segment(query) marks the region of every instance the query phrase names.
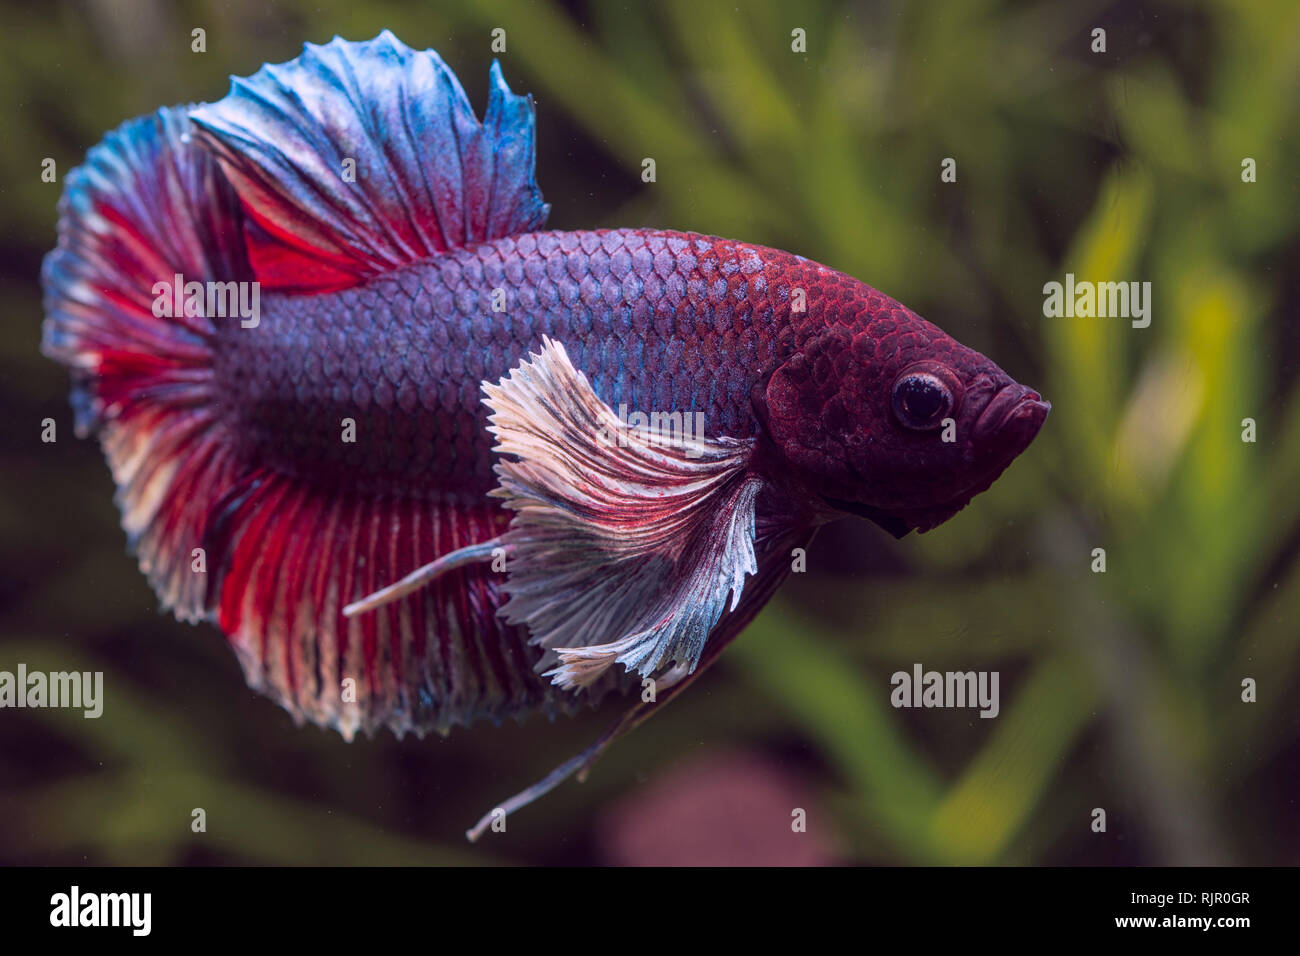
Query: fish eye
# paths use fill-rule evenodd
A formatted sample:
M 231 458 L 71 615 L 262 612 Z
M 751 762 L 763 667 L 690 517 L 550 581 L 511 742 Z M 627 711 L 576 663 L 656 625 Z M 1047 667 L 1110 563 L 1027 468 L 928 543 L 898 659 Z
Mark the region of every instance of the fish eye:
M 908 371 L 900 375 L 893 386 L 892 405 L 895 416 L 904 427 L 915 430 L 927 430 L 937 427 L 953 408 L 953 395 L 947 384 L 935 374 L 925 371 Z

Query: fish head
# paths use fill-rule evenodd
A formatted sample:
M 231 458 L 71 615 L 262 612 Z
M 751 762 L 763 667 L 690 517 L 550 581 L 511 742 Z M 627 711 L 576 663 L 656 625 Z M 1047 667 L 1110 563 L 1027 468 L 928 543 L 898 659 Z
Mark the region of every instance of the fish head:
M 991 360 L 900 305 L 870 289 L 869 305 L 808 335 L 792 356 L 772 374 L 755 399 L 767 433 L 794 480 L 811 494 L 815 511 L 865 516 L 899 538 L 912 530 L 923 532 L 942 524 L 988 487 L 1033 440 L 1050 412 L 1050 404 L 1036 391 L 1013 380 Z

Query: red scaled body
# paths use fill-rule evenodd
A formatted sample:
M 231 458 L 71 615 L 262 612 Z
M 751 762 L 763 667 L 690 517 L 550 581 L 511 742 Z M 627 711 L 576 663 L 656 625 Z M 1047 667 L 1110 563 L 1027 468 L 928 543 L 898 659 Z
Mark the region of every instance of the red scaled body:
M 561 342 L 598 394 L 615 409 L 701 412 L 709 434 L 751 437 L 760 429 L 752 390 L 812 335 L 837 323 L 856 331 L 874 324 L 919 321 L 908 310 L 855 279 L 782 251 L 707 236 L 656 230 L 596 230 L 536 233 L 504 238 L 415 263 L 342 291 L 310 295 L 267 295 L 256 331 L 230 321 L 216 328 L 214 376 L 227 421 L 250 457 L 301 478 L 454 502 L 477 501 L 494 485 L 492 443 L 479 383 L 501 379 L 547 335 Z M 356 442 L 340 443 L 340 421 L 349 417 L 356 421 Z

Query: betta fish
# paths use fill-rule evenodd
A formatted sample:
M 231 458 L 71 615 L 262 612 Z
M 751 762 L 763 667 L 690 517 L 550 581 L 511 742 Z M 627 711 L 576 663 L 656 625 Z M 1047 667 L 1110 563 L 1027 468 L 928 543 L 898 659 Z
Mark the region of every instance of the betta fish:
M 573 774 L 701 674 L 769 599 L 820 525 L 848 514 L 864 517 L 895 536 L 936 528 L 989 486 L 1038 433 L 1050 405 L 986 358 L 865 283 L 795 254 L 715 236 L 646 228 L 551 231 L 536 178 L 533 100 L 511 92 L 494 62 L 485 117 L 480 122 L 456 77 L 433 50 L 413 51 L 386 31 L 371 41 L 306 45 L 299 58 L 235 80 L 221 101 L 160 109 L 111 131 L 65 180 L 55 249 L 44 259 L 44 353 L 70 368 L 78 434 L 98 436 L 117 486 L 123 529 L 161 603 L 185 621 L 212 621 L 233 647 L 249 685 L 304 720 L 352 734 L 387 727 L 398 735 L 594 706 L 606 693 L 651 687 L 591 747 L 497 809 L 510 813 Z

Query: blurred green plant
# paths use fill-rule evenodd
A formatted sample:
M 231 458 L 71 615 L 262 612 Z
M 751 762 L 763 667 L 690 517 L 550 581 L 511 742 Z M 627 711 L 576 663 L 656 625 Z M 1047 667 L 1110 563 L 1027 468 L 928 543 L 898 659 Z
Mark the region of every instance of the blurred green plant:
M 507 28 L 506 77 L 538 98 L 542 184 L 566 227 L 641 224 L 705 231 L 786 248 L 865 279 L 986 353 L 1051 399 L 1055 411 L 1035 444 L 985 496 L 934 534 L 892 545 L 865 529 L 850 554 L 814 549 L 809 567 L 728 651 L 708 695 L 690 694 L 612 751 L 586 788 L 564 788 L 530 811 L 549 833 L 569 832 L 637 768 L 666 761 L 708 732 L 811 747 L 837 824 L 857 860 L 968 864 L 1117 859 L 1087 844 L 1093 807 L 1111 807 L 1111 828 L 1134 838 L 1124 862 L 1281 862 L 1277 830 L 1292 821 L 1257 792 L 1272 762 L 1296 747 L 1295 693 L 1300 676 L 1300 389 L 1296 385 L 1293 264 L 1300 246 L 1300 8 L 1281 0 L 1128 6 L 948 0 L 926 3 L 590 3 L 582 25 L 562 3 L 349 4 L 300 0 L 266 12 L 259 3 L 191 4 L 157 13 L 164 30 L 209 23 L 211 50 L 241 43 L 234 55 L 135 63 L 108 4 L 91 4 L 90 28 L 67 5 L 49 19 L 16 13 L 0 65 L 0 90 L 50 110 L 28 121 L 29 150 L 6 153 L 5 225 L 48 237 L 52 199 L 24 166 L 69 139 L 92 143 L 108 116 L 129 116 L 156 86 L 181 84 L 191 99 L 221 95 L 220 75 L 291 57 L 303 39 L 362 38 L 389 27 L 410 44 L 439 47 L 474 90 L 493 27 Z M 278 862 L 460 862 L 487 856 L 382 829 L 246 783 L 230 752 L 209 752 L 123 689 L 124 723 L 93 745 L 112 755 L 112 773 L 45 784 L 14 797 L 15 804 L 76 823 L 29 854 L 93 847 L 108 860 L 173 861 L 187 834 L 147 813 L 159 799 L 183 804 L 196 788 L 250 822 L 235 857 Z M 925 667 L 1002 671 L 1003 714 L 992 722 L 950 712 L 906 715 L 887 706 L 890 672 Z M 1151 280 L 1153 324 L 1140 330 L 1119 319 L 1044 319 L 1042 286 L 1071 272 L 1082 281 Z M 541 771 L 583 738 L 579 731 L 535 724 L 499 746 Z M 571 148 L 600 151 L 610 182 L 580 182 L 563 162 Z M 21 383 L 46 374 L 30 341 L 4 346 Z M 0 644 L 2 659 L 43 660 L 48 634 Z M 98 728 L 49 714 L 50 734 L 94 735 Z M 906 567 L 911 573 L 853 574 L 864 562 Z M 1090 53 L 1090 29 L 1107 27 L 1110 52 Z M 443 755 L 499 744 L 478 733 Z M 1240 703 L 1244 677 L 1259 681 L 1259 703 Z M 25 316 L 37 311 L 31 289 L 10 296 Z M 957 159 L 958 182 L 939 183 L 942 158 Z M 638 182 L 643 158 L 655 158 L 658 182 Z M 808 53 L 790 51 L 792 28 L 807 30 Z M 550 141 L 562 117 L 577 144 Z M 1242 182 L 1243 158 L 1255 159 L 1259 182 Z M 1093 548 L 1106 549 L 1106 573 L 1092 573 Z M 1258 442 L 1242 442 L 1244 418 L 1257 421 Z M 373 770 L 391 749 L 355 758 Z M 54 75 L 56 100 L 31 77 Z M 1250 791 L 1257 814 L 1231 809 Z M 349 847 L 321 848 L 321 829 Z M 516 853 L 548 858 L 536 842 Z M 51 60 L 82 65 L 51 74 Z M 123 83 L 102 81 L 117 63 Z

